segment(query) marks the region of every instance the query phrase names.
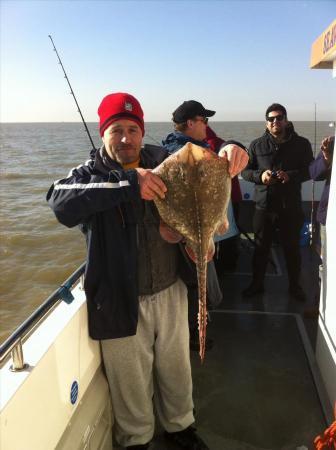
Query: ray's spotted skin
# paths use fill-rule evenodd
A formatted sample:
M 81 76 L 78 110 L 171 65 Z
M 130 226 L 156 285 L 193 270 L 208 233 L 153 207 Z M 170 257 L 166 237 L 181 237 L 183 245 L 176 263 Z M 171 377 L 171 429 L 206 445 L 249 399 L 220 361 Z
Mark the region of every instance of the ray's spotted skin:
M 161 178 L 167 187 L 167 191 L 164 199 L 156 198 L 155 203 L 163 222 L 160 227 L 161 236 L 173 242 L 179 241 L 179 235 L 183 236 L 188 254 L 196 263 L 199 297 L 199 312 L 198 316 L 199 326 L 200 353 L 202 363 L 205 355 L 205 345 L 207 313 L 206 300 L 206 274 L 207 262 L 213 257 L 214 251 L 213 235 L 217 233 L 224 234 L 228 227 L 227 209 L 231 191 L 231 180 L 228 170 L 228 163 L 226 158 L 221 158 L 211 151 L 187 142 L 187 144 L 152 171 Z

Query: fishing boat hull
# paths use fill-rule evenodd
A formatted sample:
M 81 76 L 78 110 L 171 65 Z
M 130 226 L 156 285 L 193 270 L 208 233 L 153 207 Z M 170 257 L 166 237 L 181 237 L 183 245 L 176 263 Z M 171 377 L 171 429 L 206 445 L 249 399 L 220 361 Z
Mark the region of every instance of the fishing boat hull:
M 11 360 L 1 369 L 1 420 L 0 425 L 1 449 L 15 450 L 30 449 L 34 450 L 91 448 L 105 450 L 112 448 L 112 417 L 108 385 L 102 369 L 99 342 L 89 339 L 87 325 L 87 311 L 84 292 L 79 284 L 73 291 L 74 300 L 71 304 L 59 303 L 49 315 L 34 331 L 23 345 L 24 362 L 29 365 L 25 370 L 16 372 L 10 371 Z

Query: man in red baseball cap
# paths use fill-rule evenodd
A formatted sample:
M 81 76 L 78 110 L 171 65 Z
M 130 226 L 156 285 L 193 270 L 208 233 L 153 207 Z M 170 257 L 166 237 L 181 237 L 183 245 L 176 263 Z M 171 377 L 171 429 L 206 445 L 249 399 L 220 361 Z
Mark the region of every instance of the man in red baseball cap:
M 160 147 L 141 144 L 144 133 L 144 116 L 139 102 L 132 95 L 125 93 L 114 93 L 105 97 L 99 107 L 99 128 L 103 143 L 93 159 L 72 171 L 67 178 L 55 182 L 48 192 L 47 198 L 58 220 L 69 228 L 79 224 L 85 232 L 88 249 L 85 281 L 84 285 L 87 300 L 89 332 L 92 339 L 100 340 L 103 358 L 110 389 L 114 414 L 114 435 L 119 444 L 128 449 L 148 449 L 154 433 L 154 417 L 153 408 L 154 384 L 156 389 L 156 410 L 168 440 L 173 441 L 178 448 L 192 450 L 208 450 L 207 446 L 191 426 L 194 422 L 189 342 L 187 290 L 178 273 L 178 246 L 164 241 L 159 232 L 160 217 L 152 200 L 158 196 L 164 199 L 166 187 L 160 178 L 152 173 L 152 169 L 161 163 L 169 153 Z

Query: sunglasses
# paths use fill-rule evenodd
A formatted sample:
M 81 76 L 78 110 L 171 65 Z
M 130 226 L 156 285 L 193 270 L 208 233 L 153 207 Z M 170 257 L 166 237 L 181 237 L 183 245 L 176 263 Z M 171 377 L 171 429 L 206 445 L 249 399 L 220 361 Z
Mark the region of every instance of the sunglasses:
M 267 121 L 272 123 L 276 120 L 278 121 L 282 121 L 284 119 L 284 115 L 276 115 L 278 116 L 268 117 L 267 116 Z
M 197 122 L 198 121 L 200 121 L 204 123 L 205 124 L 207 124 L 209 119 L 206 117 L 202 117 L 204 118 L 196 119 L 192 119 Z

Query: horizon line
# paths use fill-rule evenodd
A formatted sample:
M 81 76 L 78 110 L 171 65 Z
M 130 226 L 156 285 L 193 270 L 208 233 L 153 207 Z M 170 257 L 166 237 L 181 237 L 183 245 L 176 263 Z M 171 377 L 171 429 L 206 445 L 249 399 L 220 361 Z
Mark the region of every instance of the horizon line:
M 15 124 L 59 124 L 64 123 L 83 124 L 83 121 L 21 121 L 13 122 L 15 121 L 3 122 L 0 121 L 0 125 Z M 225 120 L 213 121 L 212 119 L 211 123 L 221 123 L 226 122 L 224 123 L 251 122 L 265 122 L 265 120 Z M 172 124 L 172 121 L 145 121 L 144 124 L 155 123 L 163 123 Z M 321 122 L 335 123 L 335 120 L 317 120 L 316 122 Z M 314 120 L 290 120 L 296 122 L 315 122 Z M 99 122 L 86 121 L 87 124 L 98 124 Z

